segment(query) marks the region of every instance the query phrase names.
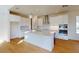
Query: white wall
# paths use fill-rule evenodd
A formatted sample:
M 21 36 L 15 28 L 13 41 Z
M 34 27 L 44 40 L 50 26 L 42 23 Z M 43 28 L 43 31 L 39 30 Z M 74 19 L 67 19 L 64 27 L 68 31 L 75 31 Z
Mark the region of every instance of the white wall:
M 10 18 L 10 22 L 20 22 L 21 18 L 20 16 L 11 14 L 10 13 L 9 20 Z
M 69 18 L 68 22 L 69 28 L 69 39 L 79 40 L 79 34 L 76 33 L 76 16 L 79 16 L 79 11 L 71 11 L 73 12 L 69 12 Z
M 9 9 L 13 6 L 6 6 L 8 5 L 4 6 L 5 5 L 2 6 L 1 4 L 0 9 L 0 40 L 10 41 L 10 30 L 9 17 L 9 10 L 7 9 Z

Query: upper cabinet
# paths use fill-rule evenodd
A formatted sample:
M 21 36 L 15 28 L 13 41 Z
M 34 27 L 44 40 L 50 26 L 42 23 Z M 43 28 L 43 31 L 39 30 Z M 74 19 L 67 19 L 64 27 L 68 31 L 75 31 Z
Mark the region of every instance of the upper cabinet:
M 50 21 L 50 25 L 57 26 L 60 24 L 68 24 L 68 15 L 61 15 L 57 16 L 50 16 L 50 20 L 48 21 Z
M 10 14 L 10 19 L 9 17 L 10 22 L 20 22 L 21 18 L 20 16 L 16 15 L 14 15 Z

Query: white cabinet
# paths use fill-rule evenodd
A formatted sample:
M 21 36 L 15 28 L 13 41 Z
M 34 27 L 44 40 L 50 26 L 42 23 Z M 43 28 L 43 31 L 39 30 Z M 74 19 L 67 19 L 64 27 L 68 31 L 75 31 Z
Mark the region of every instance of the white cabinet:
M 41 32 L 29 32 L 25 33 L 25 34 L 24 38 L 25 36 L 25 41 L 26 41 L 41 48 L 45 49 L 49 51 L 53 51 L 52 50 L 54 47 L 54 34 L 47 35 Z
M 66 35 L 61 34 L 57 34 L 56 37 L 57 38 L 61 39 L 68 40 L 68 36 Z
M 49 21 L 51 26 L 59 26 L 59 24 L 68 24 L 68 15 L 61 15 L 57 16 L 50 16 L 49 18 L 50 20 Z
M 52 16 L 50 16 L 49 20 L 50 18 L 49 22 L 50 20 L 50 27 L 54 27 L 52 29 L 53 31 L 55 26 L 58 26 L 58 28 L 60 24 L 68 24 L 68 15 L 65 14 L 65 15 Z M 68 36 L 67 35 L 59 34 L 59 29 L 57 29 L 58 31 L 56 33 L 56 38 L 58 38 L 68 40 Z M 68 29 L 67 28 L 67 30 L 68 30 Z

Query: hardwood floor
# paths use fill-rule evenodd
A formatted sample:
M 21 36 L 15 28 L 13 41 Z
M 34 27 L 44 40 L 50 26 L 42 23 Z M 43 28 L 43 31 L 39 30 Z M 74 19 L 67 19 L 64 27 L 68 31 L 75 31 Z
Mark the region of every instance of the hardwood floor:
M 59 40 L 57 39 L 55 43 L 55 46 L 53 50 L 54 52 L 63 53 L 79 53 L 79 41 L 77 40 Z
M 5 52 L 10 53 L 38 53 L 43 52 L 41 53 L 50 52 L 44 49 L 42 49 L 38 47 L 31 44 L 27 43 L 21 39 L 12 39 L 10 43 L 9 42 L 5 42 L 1 44 L 0 48 L 0 52 L 4 52 L 5 54 Z
M 50 52 L 46 50 L 33 45 L 26 42 L 21 39 L 15 38 L 17 39 L 12 39 L 10 43 L 8 42 L 4 42 L 1 44 L 0 45 L 0 53 L 46 53 Z M 55 44 L 55 46 L 53 50 L 52 51 L 52 52 L 61 53 L 69 53 L 67 52 L 72 53 L 78 53 L 79 51 L 79 41 L 75 40 L 64 40 L 56 39 Z

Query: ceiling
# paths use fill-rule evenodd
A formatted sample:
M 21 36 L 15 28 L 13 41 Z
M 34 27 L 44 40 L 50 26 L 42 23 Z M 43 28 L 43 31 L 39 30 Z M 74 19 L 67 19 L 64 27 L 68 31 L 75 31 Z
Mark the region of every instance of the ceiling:
M 78 9 L 79 11 L 79 6 L 77 5 L 16 5 L 10 9 L 11 11 L 19 13 L 25 15 L 31 15 L 29 14 L 36 15 L 46 15 L 58 13 L 68 11 L 74 10 Z M 63 8 L 63 6 L 64 6 L 64 7 Z

